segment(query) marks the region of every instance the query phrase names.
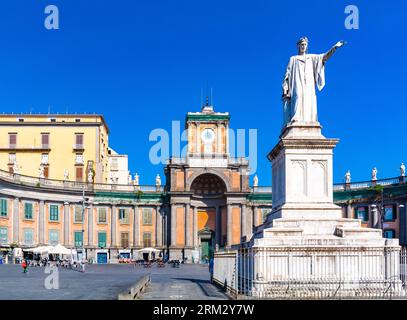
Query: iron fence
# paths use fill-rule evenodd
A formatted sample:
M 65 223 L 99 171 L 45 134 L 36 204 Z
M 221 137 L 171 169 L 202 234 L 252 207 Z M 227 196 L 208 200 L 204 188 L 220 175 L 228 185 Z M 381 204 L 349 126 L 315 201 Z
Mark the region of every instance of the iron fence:
M 214 276 L 215 281 L 236 297 L 248 299 L 385 299 L 405 298 L 405 293 L 407 282 L 407 250 L 396 247 L 384 248 L 319 248 L 299 248 L 291 249 L 275 247 L 271 248 L 241 248 L 235 251 L 219 252 L 215 254 Z

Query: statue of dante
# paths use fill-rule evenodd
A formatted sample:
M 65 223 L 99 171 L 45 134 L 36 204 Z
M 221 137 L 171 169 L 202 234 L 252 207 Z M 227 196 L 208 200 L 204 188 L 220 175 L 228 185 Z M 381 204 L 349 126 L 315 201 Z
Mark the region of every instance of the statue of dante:
M 321 91 L 325 84 L 325 72 L 324 67 L 326 62 L 338 48 L 342 47 L 346 43 L 342 41 L 337 42 L 327 53 L 321 54 L 308 54 L 308 39 L 304 37 L 297 42 L 298 51 L 298 55 L 292 56 L 289 61 L 283 82 L 283 98 L 284 126 L 290 122 L 317 122 L 317 101 L 316 97 L 315 86 Z

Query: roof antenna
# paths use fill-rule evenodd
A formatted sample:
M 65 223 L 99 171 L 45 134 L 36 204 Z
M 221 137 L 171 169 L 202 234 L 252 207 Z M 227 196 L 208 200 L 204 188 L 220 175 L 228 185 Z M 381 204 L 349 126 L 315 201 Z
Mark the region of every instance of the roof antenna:
M 213 106 L 214 106 L 213 99 L 213 89 L 211 86 L 210 93 L 210 105 Z
M 48 114 L 50 114 L 51 108 L 50 104 L 48 107 Z
M 201 96 L 200 101 L 201 99 L 200 104 L 201 108 L 203 105 L 203 89 L 201 86 Z

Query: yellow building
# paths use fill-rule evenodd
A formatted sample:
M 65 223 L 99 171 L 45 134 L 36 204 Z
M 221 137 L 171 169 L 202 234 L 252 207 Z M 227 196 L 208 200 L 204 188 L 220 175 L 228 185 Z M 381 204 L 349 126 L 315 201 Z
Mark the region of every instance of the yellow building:
M 22 114 L 6 114 L 0 116 L 0 169 L 23 175 L 60 180 L 67 180 L 86 181 L 90 178 L 97 183 L 106 183 L 108 176 L 108 139 L 109 129 L 102 115 L 88 115 Z M 93 169 L 93 177 L 88 177 L 89 169 Z

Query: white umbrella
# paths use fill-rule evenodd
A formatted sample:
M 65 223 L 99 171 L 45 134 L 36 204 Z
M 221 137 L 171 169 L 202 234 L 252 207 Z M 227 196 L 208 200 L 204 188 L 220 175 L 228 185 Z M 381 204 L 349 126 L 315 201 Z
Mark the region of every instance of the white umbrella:
M 145 253 L 156 252 L 160 252 L 162 251 L 154 248 L 144 248 L 137 251 L 140 252 Z
M 72 254 L 70 249 L 68 249 L 65 247 L 59 244 L 55 246 L 50 248 L 48 252 L 50 254 L 70 255 Z
M 32 252 L 36 254 L 43 254 L 48 252 L 52 247 L 50 246 L 42 246 L 32 249 Z

